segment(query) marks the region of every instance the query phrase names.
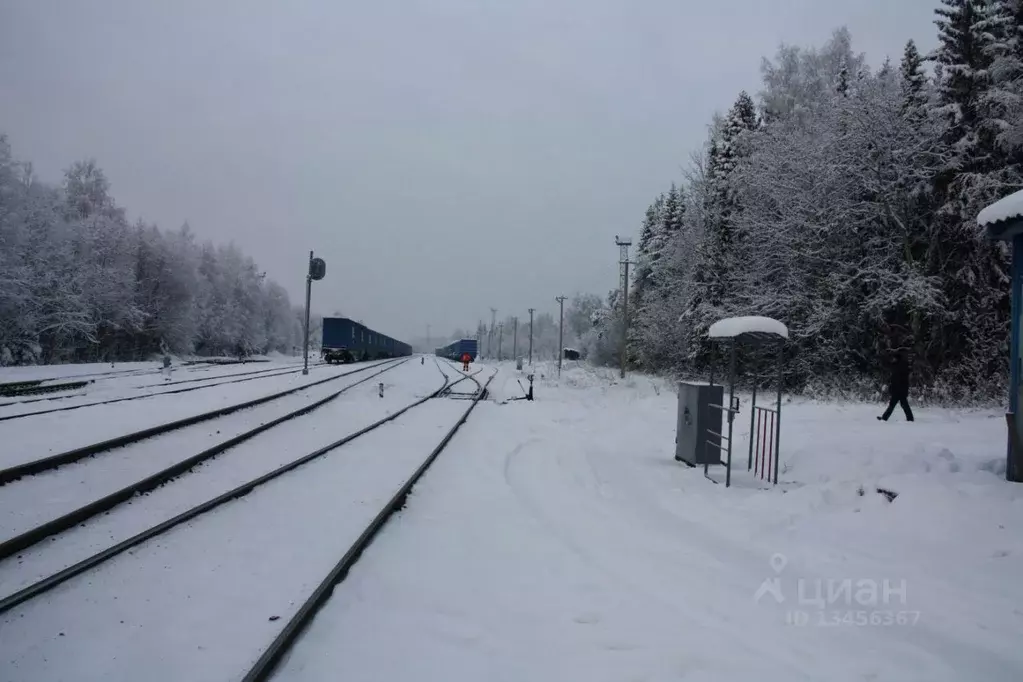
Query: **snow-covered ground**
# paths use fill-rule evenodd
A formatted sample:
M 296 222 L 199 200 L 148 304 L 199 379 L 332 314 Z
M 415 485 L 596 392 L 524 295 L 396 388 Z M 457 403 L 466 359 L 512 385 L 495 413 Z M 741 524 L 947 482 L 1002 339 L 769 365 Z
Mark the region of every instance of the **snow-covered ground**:
M 203 463 L 175 480 L 26 551 L 0 564 L 0 574 L 7 577 L 0 586 L 0 598 L 223 493 L 378 420 L 443 385 L 443 377 L 433 366 L 405 363 L 351 389 L 320 408 L 271 429 Z M 13 524 L 20 532 L 128 484 L 253 426 L 354 384 L 366 374 L 360 373 L 238 414 L 162 436 L 54 471 L 13 483 L 10 503 L 0 496 L 0 527 Z M 34 493 L 41 502 L 35 505 L 16 504 Z M 378 397 L 378 383 L 385 385 L 385 398 Z M 102 478 L 105 471 L 111 480 Z
M 368 371 L 357 373 L 299 391 L 289 395 L 209 421 L 203 422 L 90 457 L 54 470 L 23 478 L 6 485 L 0 498 L 0 542 L 80 507 L 87 503 L 160 471 L 178 462 L 276 418 L 334 394 L 374 373 Z M 334 400 L 319 409 L 328 415 L 342 403 Z M 306 419 L 299 419 L 296 423 L 285 428 L 305 428 Z M 379 380 L 388 380 L 386 373 Z M 107 409 L 107 405 L 92 409 Z M 436 384 L 439 376 L 433 376 Z
M 79 680 L 85 670 L 96 680 L 137 680 L 144 669 L 147 680 L 234 680 L 250 666 L 304 599 L 466 409 L 466 402 L 441 399 L 425 403 L 390 423 L 203 516 L 196 518 L 17 608 L 0 618 L 0 656 L 13 679 Z M 84 551 L 95 551 L 255 476 L 333 442 L 442 387 L 444 380 L 433 361 L 423 365 L 412 361 L 380 377 L 385 395 L 381 399 L 377 381 L 355 388 L 336 403 L 274 429 L 232 452 L 76 531 L 39 551 L 2 567 L 4 582 L 17 588 L 78 558 Z
M 785 400 L 782 457 L 784 486 L 765 491 L 739 485 L 726 489 L 673 460 L 676 397 L 667 383 L 569 365 L 560 382 L 551 380 L 551 366 L 537 367 L 536 403 L 482 404 L 410 497 L 408 506 L 364 555 L 294 649 L 277 680 L 331 680 L 343 669 L 346 679 L 487 680 L 1023 680 L 1023 583 L 1023 487 L 1004 482 L 1005 426 L 998 412 L 917 408 L 917 423 L 876 421 L 882 406 Z M 517 372 L 506 363 L 492 389 L 495 399 L 520 395 Z M 736 423 L 738 451 L 745 470 L 746 410 Z M 879 484 L 900 493 L 893 504 L 871 490 Z
M 62 379 L 71 380 L 102 375 L 107 376 L 113 374 L 121 375 L 140 374 L 147 371 L 158 371 L 161 365 L 157 362 L 127 362 L 110 364 L 99 363 L 37 365 L 11 366 L 0 367 L 0 383 L 35 380 L 55 380 Z
M 917 422 L 875 420 L 883 406 L 784 399 L 780 486 L 763 490 L 745 473 L 749 396 L 736 423 L 735 485 L 727 489 L 673 459 L 677 397 L 668 382 L 567 363 L 559 380 L 552 364 L 536 364 L 535 402 L 511 401 L 528 388 L 526 374 L 503 362 L 487 402 L 480 405 L 312 623 L 278 671 L 277 680 L 607 680 L 1023 680 L 1023 583 L 1023 487 L 1004 482 L 1005 424 L 998 411 L 915 408 Z M 375 512 L 469 403 L 449 398 L 432 401 L 387 426 L 0 616 L 0 679 L 238 680 Z M 386 377 L 383 400 L 373 380 L 318 411 L 272 430 L 168 485 L 0 566 L 0 594 L 6 594 L 140 529 L 362 426 L 441 384 L 437 367 L 414 360 Z M 893 502 L 873 491 L 880 487 L 899 493 Z
M 158 397 L 162 394 L 173 395 L 193 392 L 217 385 L 226 384 L 233 385 L 267 380 L 275 377 L 300 375 L 302 365 L 261 363 L 263 367 L 254 370 L 252 365 L 239 364 L 220 367 L 205 365 L 175 369 L 168 375 L 150 370 L 132 371 L 126 374 L 98 375 L 89 378 L 90 383 L 85 387 L 43 394 L 30 394 L 19 397 L 4 397 L 0 402 L 0 422 L 9 419 L 11 415 L 33 415 L 43 412 L 65 411 L 72 407 L 88 407 L 100 402 L 119 400 L 123 402 L 125 398 Z M 321 363 L 312 365 L 310 369 L 330 369 L 330 365 Z
M 62 364 L 12 366 L 0 367 L 0 383 L 34 380 L 43 380 L 49 382 L 61 380 L 72 381 L 78 379 L 103 379 L 120 376 L 143 376 L 149 374 L 162 375 L 162 360 L 134 362 Z M 223 371 L 230 368 L 240 372 L 273 367 L 300 366 L 303 359 L 279 354 L 271 356 L 258 356 L 245 363 L 224 362 L 214 358 L 193 358 L 187 365 L 185 360 L 177 359 L 172 360 L 172 373 L 176 378 L 188 372 L 205 371 Z M 311 357 L 310 363 L 316 359 Z

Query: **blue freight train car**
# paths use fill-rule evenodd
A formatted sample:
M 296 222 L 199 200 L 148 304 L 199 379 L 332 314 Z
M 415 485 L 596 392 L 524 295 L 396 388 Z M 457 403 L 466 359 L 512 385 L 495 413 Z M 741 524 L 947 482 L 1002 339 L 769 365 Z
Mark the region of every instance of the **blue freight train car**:
M 409 345 L 373 330 L 358 322 L 345 318 L 332 318 L 323 318 L 321 353 L 324 362 L 340 364 L 368 360 L 399 357 L 411 355 L 413 349 Z
M 435 353 L 437 356 L 456 361 L 461 361 L 463 353 L 469 353 L 473 361 L 476 360 L 478 352 L 478 344 L 476 339 L 461 339 L 441 348 L 436 348 Z

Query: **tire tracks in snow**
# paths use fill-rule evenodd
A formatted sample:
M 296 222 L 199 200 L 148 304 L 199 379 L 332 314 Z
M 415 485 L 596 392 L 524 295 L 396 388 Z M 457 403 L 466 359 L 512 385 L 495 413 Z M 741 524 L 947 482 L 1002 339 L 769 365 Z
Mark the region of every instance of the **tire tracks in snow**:
M 732 608 L 737 600 L 752 600 L 759 581 L 768 576 L 768 563 L 764 560 L 765 573 L 746 585 L 747 573 L 742 567 L 751 565 L 749 552 L 728 552 L 744 557 L 744 561 L 724 562 L 702 542 L 695 545 L 690 555 L 692 567 L 701 569 L 702 576 L 695 576 L 696 580 L 711 578 L 719 581 L 714 590 L 732 597 L 723 601 L 704 599 L 695 604 L 683 596 L 693 588 L 676 591 L 656 591 L 643 581 L 641 572 L 630 573 L 626 566 L 641 568 L 650 564 L 632 562 L 629 557 L 653 557 L 660 566 L 672 564 L 672 551 L 657 551 L 662 546 L 677 548 L 688 539 L 685 529 L 700 528 L 691 522 L 682 523 L 679 532 L 666 535 L 655 529 L 656 535 L 664 535 L 664 544 L 655 546 L 653 555 L 650 544 L 634 540 L 637 518 L 633 508 L 637 506 L 649 508 L 644 500 L 627 494 L 607 495 L 602 491 L 602 478 L 586 448 L 579 450 L 580 458 L 567 460 L 562 449 L 554 459 L 535 458 L 533 462 L 558 462 L 554 472 L 541 466 L 525 466 L 523 458 L 542 438 L 532 437 L 520 443 L 506 453 L 504 465 L 505 480 L 524 510 L 584 565 L 595 570 L 613 585 L 648 604 L 652 612 L 668 610 L 679 620 L 697 623 L 703 630 L 711 630 L 721 642 L 736 637 L 736 620 L 740 615 L 750 617 L 750 608 Z M 755 657 L 785 668 L 796 678 L 802 676 L 807 661 L 820 658 L 811 641 L 802 641 L 780 648 L 776 639 L 766 638 L 761 642 L 746 640 L 746 646 L 756 652 Z M 571 518 L 587 517 L 587 527 L 603 529 L 600 544 L 592 545 L 573 532 Z M 763 609 L 758 618 L 766 629 L 782 618 L 781 610 Z M 559 495 L 534 492 L 532 481 L 541 481 L 558 488 Z M 644 512 L 649 517 L 643 527 L 653 529 L 665 528 L 665 516 L 656 517 Z M 584 485 L 573 464 L 582 466 L 592 474 L 595 485 Z M 573 510 L 571 514 L 563 517 L 551 510 L 549 501 L 557 499 L 559 508 Z M 679 566 L 680 581 L 690 572 Z M 680 521 L 675 514 L 666 517 L 673 523 Z M 848 636 L 854 641 L 863 637 L 850 632 Z M 617 566 L 614 557 L 624 557 L 623 563 Z M 870 636 L 863 645 L 877 644 Z M 583 614 L 581 623 L 593 618 L 588 614 Z M 712 545 L 726 545 L 720 537 Z M 600 547 L 612 547 L 610 555 Z M 919 653 L 929 654 L 922 645 Z M 651 584 L 662 585 L 663 581 L 657 580 Z
M 604 560 L 578 542 L 563 526 L 554 515 L 546 511 L 535 495 L 530 492 L 526 477 L 517 474 L 518 466 L 512 466 L 528 447 L 542 442 L 541 438 L 533 437 L 517 445 L 505 455 L 504 470 L 504 478 L 514 496 L 529 515 L 533 518 L 553 537 L 561 543 L 586 565 L 596 568 L 604 576 L 638 594 L 648 601 L 664 605 L 664 600 L 619 572 L 609 567 Z
M 643 484 L 648 478 L 634 476 L 626 476 L 636 494 L 627 495 L 629 505 L 618 505 L 617 513 L 600 510 L 607 524 L 621 524 L 630 513 L 637 522 L 645 521 L 652 526 L 665 526 L 665 519 L 679 531 L 673 536 L 698 539 L 698 546 L 704 555 L 715 558 L 723 551 L 729 558 L 723 563 L 737 589 L 747 576 L 750 600 L 759 581 L 771 576 L 766 556 L 747 547 L 745 538 L 731 536 L 724 530 L 717 535 L 705 525 L 679 514 L 678 510 L 665 503 L 664 497 Z M 871 650 L 886 642 L 895 647 L 885 658 L 918 659 L 906 667 L 918 666 L 933 669 L 947 667 L 945 661 L 954 659 L 961 668 L 964 661 L 970 661 L 965 667 L 977 673 L 978 679 L 1011 679 L 1006 676 L 1012 668 L 1012 662 L 1000 658 L 993 652 L 954 639 L 922 621 L 912 628 L 903 629 L 901 639 L 890 639 L 883 634 L 891 630 L 859 627 L 842 629 L 852 649 Z M 791 578 L 795 575 L 812 583 L 836 578 L 790 564 L 787 574 Z M 804 662 L 816 656 L 811 642 L 799 641 L 799 649 L 786 648 Z M 756 559 L 763 559 L 764 574 L 752 575 L 745 568 L 756 564 Z M 591 449 L 583 449 L 583 455 L 592 470 L 596 471 L 595 455 Z M 832 610 L 870 610 L 871 606 L 861 608 L 855 605 L 837 605 Z M 780 620 L 783 612 L 780 604 L 777 609 L 765 608 L 764 613 L 775 611 Z M 820 634 L 835 628 L 810 628 Z M 800 608 L 800 604 L 789 603 L 786 608 Z M 614 480 L 622 480 L 618 470 L 618 476 L 608 476 Z M 697 487 L 704 482 L 694 476 Z M 941 651 L 940 660 L 932 653 Z M 776 494 L 769 490 L 761 494 Z M 907 605 L 903 610 L 914 610 Z

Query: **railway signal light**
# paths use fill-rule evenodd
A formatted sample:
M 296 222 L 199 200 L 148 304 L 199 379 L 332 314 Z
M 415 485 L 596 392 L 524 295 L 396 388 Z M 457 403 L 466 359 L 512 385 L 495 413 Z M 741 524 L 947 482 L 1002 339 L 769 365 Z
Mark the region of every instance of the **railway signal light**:
M 309 278 L 312 280 L 320 280 L 324 278 L 326 270 L 326 264 L 324 260 L 320 258 L 311 258 L 309 265 Z

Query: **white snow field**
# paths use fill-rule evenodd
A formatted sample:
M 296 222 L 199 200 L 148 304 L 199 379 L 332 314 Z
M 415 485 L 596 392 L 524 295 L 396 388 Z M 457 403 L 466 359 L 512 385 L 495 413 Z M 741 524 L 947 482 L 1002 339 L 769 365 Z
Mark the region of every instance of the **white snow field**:
M 727 489 L 673 459 L 677 396 L 668 382 L 566 362 L 560 381 L 549 363 L 536 364 L 535 402 L 519 401 L 527 372 L 502 362 L 487 402 L 481 403 L 281 663 L 274 680 L 306 681 L 414 679 L 418 681 L 819 680 L 1020 681 L 1023 677 L 1023 535 L 1023 486 L 1004 482 L 1005 426 L 1000 410 L 955 410 L 913 405 L 917 422 L 875 420 L 884 406 L 784 399 L 779 487 L 765 486 L 745 473 L 749 397 L 743 395 L 736 433 L 734 486 Z M 0 615 L 0 680 L 238 681 L 370 520 L 470 403 L 444 397 L 427 403 L 371 433 Z M 436 364 L 414 360 L 384 375 L 385 396 L 381 399 L 374 379 L 327 406 L 269 431 L 164 486 L 0 565 L 0 595 L 6 595 L 124 537 L 368 424 L 442 384 Z M 899 493 L 892 503 L 874 490 L 879 487 Z
M 666 382 L 587 369 L 569 362 L 560 382 L 550 379 L 551 365 L 539 367 L 535 403 L 482 404 L 409 497 L 409 503 L 360 559 L 286 659 L 275 678 L 283 681 L 372 680 L 467 681 L 756 680 L 1012 680 L 1023 680 L 1023 534 L 1023 486 L 1004 482 L 1005 426 L 999 411 L 915 407 L 917 422 L 877 422 L 882 405 L 820 403 L 785 399 L 781 442 L 784 485 L 769 491 L 742 485 L 745 470 L 729 490 L 673 459 L 677 397 Z M 515 370 L 506 362 L 493 386 L 494 399 L 521 395 Z M 744 397 L 735 432 L 744 471 L 749 404 Z M 871 490 L 879 485 L 900 493 L 893 503 Z

